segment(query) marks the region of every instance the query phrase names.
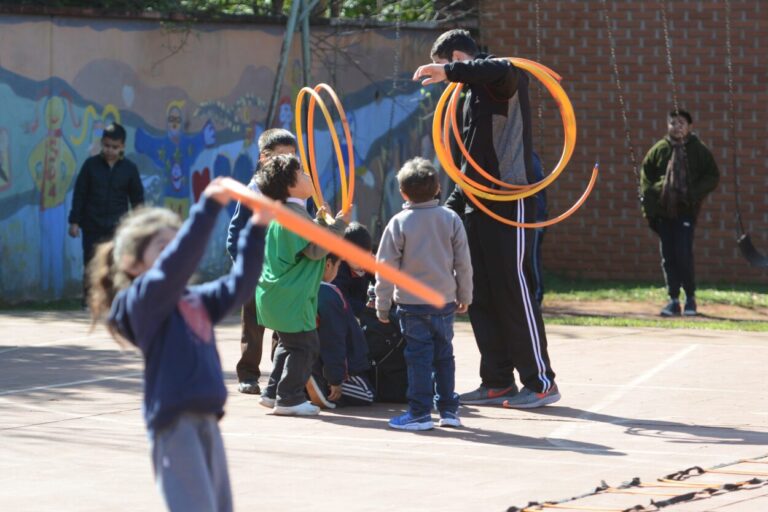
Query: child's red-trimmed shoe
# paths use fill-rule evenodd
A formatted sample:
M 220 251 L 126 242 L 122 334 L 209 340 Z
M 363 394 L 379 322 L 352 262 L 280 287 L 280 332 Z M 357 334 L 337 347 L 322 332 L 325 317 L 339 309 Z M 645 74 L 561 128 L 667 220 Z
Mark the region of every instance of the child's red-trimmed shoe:
M 503 407 L 508 408 L 516 408 L 523 409 L 536 408 L 551 404 L 560 400 L 561 396 L 556 385 L 553 385 L 547 392 L 540 393 L 535 392 L 525 387 L 514 397 L 503 402 Z

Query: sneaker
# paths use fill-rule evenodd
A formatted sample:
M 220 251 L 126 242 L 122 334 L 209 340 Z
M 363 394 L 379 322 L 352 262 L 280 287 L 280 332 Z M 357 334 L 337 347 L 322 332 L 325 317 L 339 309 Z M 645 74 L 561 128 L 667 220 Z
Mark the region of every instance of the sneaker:
M 686 299 L 683 314 L 685 316 L 697 316 L 697 306 L 695 298 L 691 297 Z
M 257 381 L 253 381 L 249 380 L 250 381 L 240 381 L 238 385 L 238 390 L 240 393 L 257 395 L 261 393 L 261 391 Z
M 510 408 L 527 409 L 540 407 L 554 403 L 560 400 L 561 396 L 556 385 L 553 385 L 548 392 L 537 393 L 525 387 L 513 398 L 503 402 L 503 407 Z
M 312 404 L 321 408 L 334 409 L 337 405 L 329 400 L 326 395 L 326 394 L 319 383 L 317 381 L 314 376 L 310 376 L 306 384 L 306 390 L 310 398 Z
M 504 401 L 513 397 L 518 393 L 517 386 L 513 383 L 511 386 L 503 388 L 488 388 L 482 385 L 475 390 L 460 395 L 459 400 L 461 404 L 475 405 L 492 404 L 502 404 Z
M 275 398 L 271 398 L 265 395 L 261 395 L 261 397 L 259 401 L 259 404 L 272 410 L 275 406 L 276 401 Z
M 318 415 L 320 411 L 320 408 L 307 401 L 294 406 L 283 406 L 275 405 L 273 410 L 275 415 L 292 416 L 311 416 Z
M 661 310 L 660 315 L 664 317 L 681 316 L 681 307 L 678 299 L 671 299 L 663 309 Z
M 461 427 L 462 425 L 457 412 L 448 411 L 440 412 L 440 419 L 438 423 L 438 427 Z
M 393 418 L 388 422 L 388 426 L 393 429 L 413 431 L 421 431 L 433 429 L 434 426 L 430 413 L 419 417 L 414 417 L 408 412 L 407 412 L 400 416 Z

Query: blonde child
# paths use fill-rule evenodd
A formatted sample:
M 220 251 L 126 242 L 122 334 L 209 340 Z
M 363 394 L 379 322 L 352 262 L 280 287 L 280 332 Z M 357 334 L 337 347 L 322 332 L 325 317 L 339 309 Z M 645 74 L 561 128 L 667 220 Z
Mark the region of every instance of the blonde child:
M 183 225 L 176 213 L 160 208 L 138 209 L 120 223 L 113 240 L 99 247 L 89 269 L 91 284 L 90 306 L 95 323 L 108 311 L 107 328 L 118 341 L 131 343 L 141 351 L 145 360 L 143 409 L 149 436 L 156 483 L 170 511 L 231 511 L 233 507 L 225 454 L 218 423 L 223 414 L 227 394 L 212 327 L 252 294 L 261 272 L 264 242 L 264 229 L 253 224 L 262 220 L 255 214 L 240 236 L 238 255 L 230 273 L 214 281 L 194 286 L 186 285 L 200 261 L 221 209 L 230 200 L 218 179 L 209 184 Z

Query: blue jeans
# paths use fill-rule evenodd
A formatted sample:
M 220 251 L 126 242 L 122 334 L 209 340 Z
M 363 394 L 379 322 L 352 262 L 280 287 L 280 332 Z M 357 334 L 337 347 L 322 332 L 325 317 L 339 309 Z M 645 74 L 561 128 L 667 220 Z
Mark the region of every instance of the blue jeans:
M 452 345 L 455 304 L 449 304 L 442 308 L 437 308 L 425 305 L 398 305 L 397 313 L 401 331 L 406 340 L 406 347 L 404 353 L 407 365 L 408 384 L 407 397 L 411 414 L 416 417 L 430 414 L 435 401 L 440 412 L 456 412 L 459 404 L 458 397 L 454 392 L 455 382 L 455 364 Z

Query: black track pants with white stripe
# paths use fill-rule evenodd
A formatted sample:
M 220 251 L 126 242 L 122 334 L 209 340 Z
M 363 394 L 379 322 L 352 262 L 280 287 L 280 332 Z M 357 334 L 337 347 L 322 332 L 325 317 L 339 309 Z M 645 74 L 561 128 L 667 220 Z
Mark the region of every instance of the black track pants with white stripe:
M 495 388 L 509 387 L 514 382 L 513 369 L 517 369 L 523 385 L 536 392 L 548 391 L 554 384 L 555 374 L 550 365 L 545 331 L 540 309 L 533 296 L 534 279 L 530 253 L 533 232 L 503 224 L 481 212 L 477 211 L 466 215 L 465 223 L 473 267 L 473 302 L 469 309 L 470 320 L 481 356 L 480 377 L 484 386 Z M 535 209 L 532 197 L 502 205 L 493 205 L 496 212 L 518 221 L 534 219 Z

